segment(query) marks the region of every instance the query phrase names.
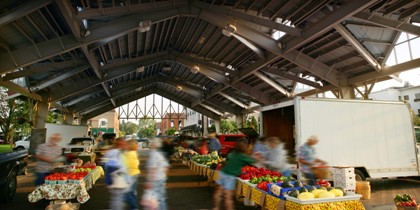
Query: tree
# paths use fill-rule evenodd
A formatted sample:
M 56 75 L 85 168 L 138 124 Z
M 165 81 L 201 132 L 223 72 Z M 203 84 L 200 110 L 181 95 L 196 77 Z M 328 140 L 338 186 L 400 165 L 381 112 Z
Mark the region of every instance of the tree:
M 53 111 L 49 110 L 46 118 L 46 122 L 48 123 L 52 123 L 63 124 L 64 120 L 63 114 L 62 114 L 57 111 Z
M 259 124 L 257 120 L 254 116 L 252 116 L 248 119 L 247 120 L 245 126 L 246 127 L 253 128 L 258 134 L 259 132 Z
M 4 134 L 5 138 L 4 140 L 8 143 L 13 144 L 13 134 L 17 131 L 22 131 L 23 127 L 28 127 L 28 119 L 30 119 L 28 107 L 29 107 L 28 102 L 19 98 L 14 98 L 6 101 L 7 95 L 6 89 L 0 87 L 0 127 Z
M 221 126 L 220 124 L 221 133 L 226 134 L 232 133 L 236 133 L 238 131 L 237 126 L 235 121 L 231 121 L 226 119 L 222 119 L 221 122 Z
M 120 131 L 121 131 L 126 134 L 124 135 L 129 135 L 137 133 L 139 129 L 139 126 L 136 124 L 132 122 L 126 122 L 122 121 L 124 122 L 120 124 Z
M 143 138 L 152 137 L 154 136 L 155 126 L 156 123 L 155 122 L 151 117 L 147 117 L 143 119 L 140 119 L 139 122 L 139 129 L 137 133 L 138 137 Z
M 166 129 L 165 134 L 169 136 L 173 136 L 175 134 L 176 130 L 175 128 L 171 128 L 167 130 Z
M 416 126 L 420 126 L 420 117 L 418 116 L 414 116 L 413 119 L 414 117 L 413 122 L 413 124 Z

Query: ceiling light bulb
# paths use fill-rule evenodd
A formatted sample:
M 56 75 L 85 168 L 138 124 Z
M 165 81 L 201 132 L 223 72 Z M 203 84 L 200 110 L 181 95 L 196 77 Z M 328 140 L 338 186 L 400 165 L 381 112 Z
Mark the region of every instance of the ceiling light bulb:
M 231 24 L 228 24 L 227 27 L 226 25 L 222 31 L 222 34 L 228 37 L 232 36 L 236 31 L 237 29 L 235 28 L 237 27 Z
M 151 21 L 141 21 L 139 24 L 139 32 L 146 32 L 150 30 L 152 23 Z
M 182 91 L 183 87 L 182 89 L 182 86 L 177 86 L 176 89 L 178 91 Z
M 165 64 L 162 68 L 162 70 L 166 71 L 170 71 L 171 70 L 171 66 L 169 64 Z
M 144 72 L 144 66 L 139 67 L 137 68 L 137 72 L 140 73 Z
M 199 72 L 200 68 L 198 66 L 195 65 L 191 68 L 191 72 L 195 74 Z

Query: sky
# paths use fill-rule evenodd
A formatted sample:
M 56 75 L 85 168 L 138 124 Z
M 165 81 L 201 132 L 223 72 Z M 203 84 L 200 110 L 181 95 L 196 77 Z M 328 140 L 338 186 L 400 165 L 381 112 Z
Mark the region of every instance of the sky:
M 404 81 L 408 81 L 411 85 L 416 86 L 420 85 L 420 68 L 416 68 L 418 69 L 411 70 L 404 72 L 400 73 L 399 78 L 403 80 Z M 402 87 L 404 84 L 404 82 L 400 82 L 396 80 L 392 79 L 393 80 L 389 80 L 381 82 L 376 83 L 372 91 L 372 92 L 376 92 L 391 87 Z

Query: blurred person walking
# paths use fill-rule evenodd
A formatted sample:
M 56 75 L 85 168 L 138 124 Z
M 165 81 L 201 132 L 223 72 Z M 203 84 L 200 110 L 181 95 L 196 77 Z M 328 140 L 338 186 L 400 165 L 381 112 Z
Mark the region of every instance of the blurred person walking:
M 135 139 L 131 139 L 131 140 L 126 141 L 127 147 L 126 151 L 123 153 L 127 169 L 127 172 L 130 178 L 130 182 L 131 186 L 130 186 L 128 191 L 125 193 L 124 198 L 127 203 L 128 203 L 130 210 L 137 210 L 139 209 L 138 198 L 138 194 L 137 189 L 138 185 L 138 181 L 140 174 L 141 173 L 139 168 L 140 162 L 138 156 L 138 143 Z
M 242 167 L 257 161 L 253 158 L 246 155 L 248 144 L 247 139 L 241 139 L 236 142 L 233 151 L 228 154 L 227 161 L 225 165 L 221 169 L 219 172 L 217 182 L 216 180 L 217 185 L 214 194 L 214 206 L 213 210 L 220 210 L 220 204 L 224 196 L 225 206 L 227 210 L 234 210 L 234 199 L 233 197 L 236 186 L 236 177 L 240 175 Z
M 38 186 L 44 184 L 44 180 L 47 175 L 51 173 L 54 168 L 54 164 L 60 162 L 64 162 L 65 158 L 62 155 L 63 152 L 61 147 L 58 145 L 61 140 L 61 134 L 57 133 L 52 134 L 46 142 L 37 146 L 35 153 L 36 164 L 35 168 L 36 176 L 35 184 Z
M 146 165 L 148 173 L 147 172 L 146 178 L 145 189 L 146 187 L 145 193 L 146 195 L 146 191 L 152 192 L 156 196 L 154 196 L 158 203 L 158 210 L 168 210 L 167 203 L 166 183 L 167 177 L 167 172 L 170 166 L 168 161 L 159 149 L 161 147 L 160 143 L 157 139 L 153 139 L 151 143 L 151 148 L 149 156 Z M 144 205 L 146 209 L 150 209 L 150 207 L 147 207 L 147 201 L 142 196 L 142 205 Z
M 314 145 L 316 145 L 319 141 L 317 136 L 312 135 L 307 139 L 306 143 L 300 146 L 299 149 L 298 157 L 299 167 L 304 176 L 305 177 L 309 180 L 308 184 L 310 185 L 314 185 L 315 183 L 315 177 L 312 171 L 312 168 L 318 164 L 320 165 L 324 165 L 328 164 L 324 161 L 320 159 L 316 158 L 316 151 Z
M 166 137 L 164 138 L 163 139 L 163 145 L 161 149 L 162 150 L 164 154 L 166 159 L 170 162 L 170 159 L 174 152 L 174 147 L 170 138 Z
M 265 154 L 268 150 L 266 144 L 265 145 L 267 137 L 261 137 L 259 138 L 258 138 L 253 147 L 252 152 L 253 153 L 258 153 Z
M 216 137 L 216 132 L 213 132 L 209 133 L 209 144 L 208 148 L 209 152 L 210 153 L 214 151 L 217 151 L 219 155 L 220 153 L 220 151 L 222 147 L 220 142 Z
M 266 140 L 268 147 L 268 151 L 266 152 L 264 164 L 268 169 L 280 172 L 282 175 L 287 177 L 291 175 L 291 171 L 287 166 L 287 152 L 284 148 L 284 143 L 281 142 L 280 138 L 276 137 L 268 137 Z
M 126 147 L 126 141 L 122 138 L 117 138 L 113 147 L 107 151 L 103 157 L 105 161 L 105 182 L 110 193 L 109 208 L 112 210 L 122 210 L 124 207 L 124 197 L 125 193 L 129 191 L 130 181 L 130 177 L 128 173 L 125 161 L 123 154 L 123 151 Z

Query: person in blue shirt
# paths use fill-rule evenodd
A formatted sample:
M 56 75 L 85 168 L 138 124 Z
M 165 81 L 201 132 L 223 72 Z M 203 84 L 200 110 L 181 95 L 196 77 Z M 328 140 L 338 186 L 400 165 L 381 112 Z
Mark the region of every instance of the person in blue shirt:
M 221 149 L 221 144 L 219 140 L 216 137 L 216 133 L 214 132 L 210 133 L 209 134 L 209 148 L 208 146 L 209 153 L 214 152 L 212 151 L 217 151 L 219 154 Z
M 314 145 L 318 144 L 318 137 L 316 136 L 310 136 L 307 140 L 307 142 L 301 146 L 300 145 L 298 156 L 299 167 L 304 176 L 309 180 L 309 185 L 314 185 L 315 183 L 315 177 L 312 171 L 312 168 L 317 165 L 324 165 L 328 164 L 324 161 L 320 159 L 316 158 L 316 151 Z
M 265 139 L 266 141 L 267 137 L 260 137 L 255 143 L 252 150 L 252 153 L 259 153 L 264 154 L 268 151 L 267 147 L 265 143 Z

